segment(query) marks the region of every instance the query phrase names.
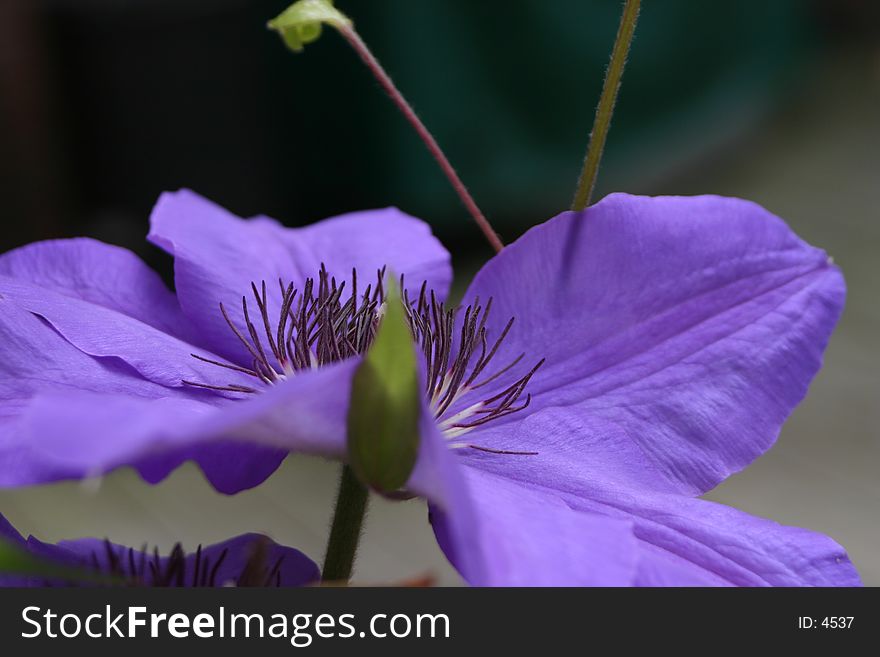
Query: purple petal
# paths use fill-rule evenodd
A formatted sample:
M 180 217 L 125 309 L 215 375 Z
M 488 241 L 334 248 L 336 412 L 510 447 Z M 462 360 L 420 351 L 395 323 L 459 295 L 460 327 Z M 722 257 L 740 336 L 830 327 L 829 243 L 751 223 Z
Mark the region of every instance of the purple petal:
M 185 380 L 220 386 L 232 384 L 252 386 L 255 379 L 240 373 L 203 362 L 192 357 L 193 352 L 217 360 L 214 355 L 138 319 L 111 308 L 37 286 L 24 280 L 0 276 L 0 296 L 41 317 L 65 339 L 88 355 L 106 359 L 119 359 L 130 366 L 146 379 L 169 388 L 182 388 Z M 16 357 L 29 357 L 43 367 L 44 376 L 51 379 L 54 364 L 38 351 L 25 351 Z M 41 333 L 48 333 L 52 330 L 43 326 Z M 12 352 L 8 344 L 0 348 Z
M 26 400 L 38 392 L 53 389 L 66 393 L 77 390 L 122 393 L 143 397 L 155 397 L 176 394 L 173 391 L 144 379 L 120 360 L 111 358 L 95 359 L 73 346 L 44 321 L 6 298 L 0 297 L 0 417 L 14 417 Z
M 275 470 L 289 450 L 339 457 L 344 453 L 347 400 L 354 361 L 300 374 L 267 389 L 264 393 L 218 405 L 193 398 L 177 397 L 146 399 L 125 395 L 45 392 L 33 398 L 22 410 L 17 420 L 4 427 L 0 460 L 19 466 L 0 469 L 0 486 L 14 486 L 98 475 L 121 466 L 135 466 L 149 482 L 159 481 L 186 460 L 196 460 L 215 489 L 230 494 L 259 484 Z
M 182 312 L 173 293 L 168 290 L 157 274 L 135 255 L 128 250 L 86 238 L 37 242 L 0 255 L 0 275 L 20 280 L 47 290 L 121 313 L 166 333 L 191 341 L 193 333 L 192 328 Z
M 577 435 L 582 429 L 574 423 L 576 414 L 569 409 L 545 409 L 515 428 L 523 434 L 535 437 L 526 441 L 521 434 L 507 437 L 509 444 L 533 446 L 540 453 L 532 456 L 497 455 L 460 450 L 459 459 L 464 469 L 479 471 L 485 478 L 515 482 L 524 491 L 537 491 L 538 496 L 554 495 L 575 513 L 600 514 L 632 523 L 638 542 L 638 583 L 643 585 L 844 586 L 858 585 L 858 576 L 843 549 L 830 538 L 803 529 L 787 527 L 724 506 L 674 493 L 630 485 L 625 465 L 631 454 L 618 454 L 617 464 L 604 440 L 613 445 L 617 440 L 592 431 L 597 425 L 583 435 L 594 437 L 583 443 L 584 453 L 579 454 L 564 444 L 568 430 Z M 534 431 L 554 427 L 545 443 Z M 595 461 L 588 462 L 590 453 L 596 455 Z
M 157 484 L 187 461 L 192 461 L 198 465 L 207 480 L 218 492 L 228 495 L 233 495 L 260 485 L 274 473 L 289 454 L 286 450 L 251 443 L 245 440 L 222 439 L 195 443 L 190 447 L 167 450 L 163 449 L 155 455 L 132 459 L 135 468 L 143 479 L 150 484 Z M 109 470 L 114 466 L 104 466 L 103 470 Z
M 423 432 L 420 459 L 408 487 L 431 500 L 431 518 L 440 546 L 470 584 L 480 586 L 626 586 L 633 583 L 636 569 L 636 544 L 629 521 L 573 510 L 560 497 L 538 487 L 495 476 L 473 468 L 463 467 L 456 454 L 450 450 L 435 429 L 428 427 Z
M 73 346 L 42 320 L 6 299 L 0 299 L 0 486 L 7 487 L 36 484 L 104 472 L 105 451 L 136 449 L 149 453 L 163 449 L 164 420 L 180 425 L 169 430 L 182 430 L 190 420 L 205 417 L 219 404 L 235 403 L 209 392 L 173 390 L 146 380 L 120 360 L 113 358 L 92 358 Z M 207 476 L 218 489 L 228 492 L 257 485 L 276 469 L 286 452 L 257 445 L 214 444 L 191 447 L 186 442 L 181 448 L 162 451 L 162 457 L 143 457 L 142 472 L 150 482 L 160 479 L 190 457 L 200 463 Z M 31 422 L 34 412 L 45 426 L 33 427 Z M 125 415 L 125 407 L 138 408 L 139 415 Z M 65 417 L 66 408 L 71 410 L 72 417 Z M 151 437 L 157 442 L 149 446 Z M 73 459 L 65 455 L 73 451 Z
M 548 442 L 542 452 L 564 451 L 568 469 L 602 462 L 622 475 L 621 482 L 692 494 L 703 492 L 747 465 L 773 443 L 785 418 L 802 398 L 820 365 L 823 351 L 843 305 L 843 278 L 824 253 L 802 242 L 779 219 L 751 202 L 709 196 L 651 198 L 613 194 L 582 214 L 566 213 L 533 229 L 486 265 L 468 290 L 467 299 L 494 297 L 490 328 L 496 336 L 509 317 L 517 319 L 498 357 L 499 364 L 525 351 L 524 367 L 543 357 L 547 359 L 530 386 L 532 407 L 467 438 L 487 446 L 529 450 L 540 437 Z M 538 411 L 555 407 L 568 409 L 567 417 Z M 528 421 L 529 431 L 513 429 L 521 421 Z
M 360 273 L 362 285 L 375 281 L 375 273 L 384 266 L 397 275 L 404 274 L 411 287 L 419 287 L 424 281 L 441 298 L 445 298 L 452 280 L 451 258 L 449 253 L 433 235 L 428 224 L 393 207 L 347 213 L 296 229 L 283 230 L 282 237 L 301 276 L 314 276 L 321 264 L 340 279 L 347 280 L 354 268 Z M 265 217 L 257 220 L 272 221 Z
M 449 256 L 424 223 L 393 208 L 344 215 L 298 229 L 288 229 L 265 217 L 243 220 L 189 190 L 162 194 L 152 214 L 150 240 L 174 256 L 176 289 L 183 310 L 197 327 L 204 343 L 223 356 L 241 361 L 245 356 L 241 346 L 222 318 L 217 305 L 222 302 L 234 321 L 242 327 L 241 295 L 251 296 L 250 283 L 266 281 L 274 317 L 277 304 L 279 278 L 300 288 L 307 277 L 316 277 L 322 262 L 338 280 L 349 280 L 353 267 L 358 270 L 361 288 L 375 279 L 376 270 L 384 266 L 418 284 L 425 280 L 444 296 L 451 279 Z
M 643 586 L 860 586 L 860 578 L 843 548 L 827 536 L 804 529 L 781 525 L 773 521 L 755 517 L 723 505 L 673 494 L 632 493 L 605 489 L 588 502 L 568 501 L 575 507 L 597 512 L 606 511 L 614 517 L 633 520 L 635 533 L 639 541 L 639 566 L 636 584 Z

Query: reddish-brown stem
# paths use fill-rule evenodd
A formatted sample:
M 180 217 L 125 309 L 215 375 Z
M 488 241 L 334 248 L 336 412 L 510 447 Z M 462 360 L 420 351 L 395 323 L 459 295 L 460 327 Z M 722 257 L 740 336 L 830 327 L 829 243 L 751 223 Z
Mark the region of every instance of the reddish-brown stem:
M 338 30 L 359 56 L 408 122 L 414 129 L 438 164 L 466 208 L 495 251 L 500 252 L 504 247 L 503 243 L 475 202 L 473 198 L 433 136 L 395 85 L 390 77 L 352 26 L 337 26 Z

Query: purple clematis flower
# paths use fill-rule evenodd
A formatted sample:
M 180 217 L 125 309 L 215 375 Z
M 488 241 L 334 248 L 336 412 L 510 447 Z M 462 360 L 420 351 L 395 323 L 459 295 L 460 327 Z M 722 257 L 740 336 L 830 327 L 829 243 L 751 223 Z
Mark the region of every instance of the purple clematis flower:
M 114 577 L 123 585 L 162 587 L 269 586 L 296 587 L 318 582 L 320 575 L 316 564 L 298 550 L 278 545 L 263 535 L 246 534 L 204 548 L 200 546 L 192 553 L 186 554 L 178 543 L 168 556 L 160 556 L 156 550 L 149 554 L 145 548 L 135 549 L 114 544 L 108 541 L 90 538 L 63 541 L 53 545 L 42 542 L 32 536 L 24 539 L 0 513 L 0 538 L 48 562 Z M 43 577 L 8 575 L 0 573 L 0 586 L 66 586 L 68 582 L 47 580 Z
M 479 585 L 856 585 L 860 580 L 842 548 L 827 537 L 749 516 L 696 498 L 770 448 L 787 416 L 805 394 L 844 302 L 843 278 L 824 253 L 800 241 L 781 220 L 750 202 L 716 197 L 648 198 L 614 194 L 582 213 L 565 213 L 533 229 L 490 261 L 475 278 L 457 315 L 441 303 L 449 280 L 448 258 L 426 230 L 380 232 L 364 223 L 333 234 L 320 224 L 298 245 L 266 219 L 244 223 L 188 193 L 164 197 L 154 213 L 151 239 L 174 255 L 179 314 L 164 310 L 158 327 L 144 298 L 142 265 L 124 282 L 113 285 L 80 255 L 61 256 L 82 242 L 35 245 L 0 258 L 0 294 L 7 303 L 5 348 L 27 385 L 10 380 L 0 458 L 0 482 L 10 485 L 96 473 L 131 464 L 153 481 L 187 458 L 197 458 L 215 486 L 228 491 L 257 483 L 274 469 L 273 452 L 239 446 L 240 441 L 343 458 L 350 379 L 381 309 L 381 266 L 405 275 L 410 322 L 424 360 L 425 399 L 420 457 L 407 488 L 429 499 L 438 542 L 468 582 Z M 133 392 L 119 382 L 134 372 L 149 384 Z M 248 478 L 239 476 L 238 450 L 252 459 Z M 154 340 L 154 330 L 183 344 L 174 350 Z M 188 357 L 190 343 L 210 349 Z

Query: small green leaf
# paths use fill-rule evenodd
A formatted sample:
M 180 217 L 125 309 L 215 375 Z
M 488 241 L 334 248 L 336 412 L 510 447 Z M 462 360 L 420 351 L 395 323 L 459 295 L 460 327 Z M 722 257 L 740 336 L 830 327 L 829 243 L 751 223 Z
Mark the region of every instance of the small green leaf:
M 386 286 L 385 312 L 372 345 L 354 375 L 348 419 L 348 450 L 350 465 L 363 483 L 381 492 L 391 492 L 399 489 L 406 483 L 415 465 L 419 442 L 419 424 L 421 409 L 421 397 L 413 338 L 397 286 L 391 278 Z
M 44 558 L 35 556 L 10 542 L 0 538 L 0 574 L 42 578 L 48 580 L 59 580 L 110 585 L 120 583 L 117 579 L 87 570 L 63 565 Z
M 333 6 L 333 0 L 299 0 L 273 19 L 268 22 L 268 27 L 280 33 L 287 46 L 296 53 L 302 51 L 304 45 L 313 42 L 320 37 L 323 24 L 328 24 L 340 30 L 351 26 L 351 20 Z

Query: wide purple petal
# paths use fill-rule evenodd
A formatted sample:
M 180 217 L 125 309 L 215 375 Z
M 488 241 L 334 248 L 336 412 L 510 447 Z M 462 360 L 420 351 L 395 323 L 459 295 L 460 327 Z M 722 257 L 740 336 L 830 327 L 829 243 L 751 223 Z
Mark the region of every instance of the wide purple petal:
M 843 306 L 844 280 L 825 253 L 804 243 L 778 218 L 749 201 L 708 196 L 651 198 L 614 194 L 582 213 L 567 213 L 531 230 L 487 264 L 474 280 L 465 300 L 493 298 L 490 340 L 511 316 L 517 319 L 496 360 L 502 363 L 524 351 L 523 369 L 544 356 L 547 360 L 530 385 L 532 407 L 466 436 L 477 444 L 527 450 L 546 438 L 545 457 L 565 453 L 558 467 L 587 468 L 600 461 L 620 475 L 618 482 L 692 494 L 701 493 L 747 465 L 773 443 L 785 418 L 804 395 L 820 364 L 824 348 Z M 514 427 L 525 421 L 529 430 Z M 566 412 L 541 413 L 556 408 Z
M 45 321 L 6 298 L 0 297 L 0 403 L 0 417 L 16 417 L 23 403 L 36 393 L 50 389 L 65 393 L 80 390 L 120 393 L 149 398 L 177 394 L 173 390 L 146 380 L 124 362 L 115 358 L 93 358 L 71 344 Z
M 769 520 L 757 518 L 728 507 L 680 494 L 629 485 L 626 475 L 591 442 L 584 448 L 599 455 L 596 462 L 585 466 L 572 455 L 555 452 L 552 443 L 544 446 L 544 451 L 532 456 L 489 454 L 459 450 L 460 467 L 469 472 L 468 480 L 481 477 L 500 485 L 514 485 L 540 497 L 553 496 L 574 513 L 599 514 L 631 523 L 638 542 L 638 574 L 634 583 L 645 585 L 832 586 L 858 585 L 859 579 L 843 548 L 828 537 L 803 529 L 783 526 Z M 567 416 L 558 414 L 556 421 L 562 423 Z M 561 413 L 558 408 L 540 414 Z M 536 426 L 550 426 L 549 419 Z
M 73 346 L 46 322 L 7 299 L 0 299 L 0 486 L 7 487 L 36 484 L 104 472 L 106 451 L 136 449 L 150 451 L 148 443 L 152 436 L 162 457 L 147 458 L 139 464 L 145 477 L 152 482 L 162 478 L 183 461 L 193 459 L 200 463 L 209 479 L 219 489 L 228 492 L 257 485 L 275 470 L 287 452 L 262 446 L 222 442 L 192 447 L 187 443 L 174 449 L 163 444 L 164 421 L 176 424 L 172 431 L 185 429 L 189 421 L 201 419 L 219 405 L 237 403 L 210 392 L 168 388 L 147 380 L 118 358 L 94 358 Z M 125 415 L 125 407 L 138 408 L 139 415 Z M 31 426 L 34 412 L 41 426 Z M 63 414 L 69 408 L 77 422 Z M 72 451 L 76 456 L 72 460 L 64 454 Z
M 0 255 L 0 275 L 30 283 L 40 288 L 121 313 L 164 332 L 188 341 L 193 341 L 193 329 L 181 311 L 175 295 L 166 287 L 158 275 L 134 254 L 125 249 L 87 238 L 76 238 L 33 243 Z
M 275 470 L 289 450 L 338 457 L 345 453 L 345 420 L 353 361 L 302 373 L 267 389 L 261 394 L 217 404 L 195 398 L 177 397 L 146 399 L 127 395 L 41 392 L 22 407 L 19 416 L 4 427 L 0 458 L 19 467 L 0 469 L 0 486 L 13 486 L 98 475 L 122 466 L 134 466 L 149 482 L 158 482 L 187 459 L 197 462 L 212 485 L 221 492 L 230 494 L 259 484 Z
M 330 219 L 300 229 L 289 229 L 266 217 L 243 220 L 191 191 L 183 190 L 161 196 L 151 216 L 150 240 L 175 257 L 175 287 L 183 310 L 197 327 L 204 344 L 228 358 L 240 361 L 247 360 L 246 353 L 224 321 L 217 305 L 222 302 L 233 321 L 242 326 L 241 298 L 250 295 L 251 283 L 267 282 L 270 313 L 274 318 L 278 311 L 279 278 L 301 289 L 306 278 L 316 278 L 322 262 L 338 280 L 349 280 L 353 267 L 358 270 L 361 288 L 375 279 L 377 269 L 387 265 L 396 274 L 403 274 L 417 285 L 425 280 L 444 297 L 451 280 L 449 256 L 424 223 L 393 208 L 355 213 Z
M 21 279 L 0 276 L 0 296 L 46 320 L 49 326 L 42 327 L 43 334 L 53 329 L 70 343 L 88 355 L 106 359 L 117 359 L 129 365 L 145 379 L 169 388 L 185 388 L 192 391 L 183 381 L 223 386 L 231 384 L 251 386 L 256 380 L 247 375 L 200 361 L 193 357 L 193 353 L 217 359 L 215 355 L 182 340 L 147 323 L 113 308 L 98 304 L 64 292 L 56 292 Z M 38 351 L 19 351 L 18 357 L 30 357 L 44 366 L 46 375 L 51 377 L 52 363 Z M 0 349 L 11 351 L 11 346 L 1 345 Z
M 805 529 L 781 525 L 773 521 L 753 516 L 727 506 L 673 494 L 638 493 L 605 489 L 594 493 L 592 499 L 567 500 L 574 507 L 596 512 L 606 512 L 615 517 L 632 520 L 639 543 L 639 564 L 636 584 L 642 586 L 722 586 L 860 586 L 860 578 L 843 548 L 829 537 Z
M 428 498 L 431 503 L 431 520 L 441 547 L 469 584 L 480 586 L 628 586 L 636 577 L 636 544 L 630 521 L 571 509 L 561 498 L 539 488 L 463 466 L 457 454 L 450 451 L 430 420 L 424 424 L 420 457 L 408 487 Z

